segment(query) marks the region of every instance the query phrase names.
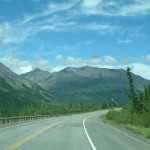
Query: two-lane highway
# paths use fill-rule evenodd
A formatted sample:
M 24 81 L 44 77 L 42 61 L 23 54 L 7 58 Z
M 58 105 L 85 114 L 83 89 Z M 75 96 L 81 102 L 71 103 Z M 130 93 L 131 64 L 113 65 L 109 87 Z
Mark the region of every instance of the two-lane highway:
M 124 130 L 119 129 L 103 123 L 99 120 L 99 116 L 108 111 L 101 111 L 97 112 L 93 112 L 73 115 L 68 116 L 54 117 L 47 119 L 38 121 L 28 122 L 27 123 L 14 126 L 6 127 L 0 127 L 0 150 L 57 150 L 149 150 L 150 148 L 149 140 L 143 139 L 145 138 L 140 138 L 134 134 L 131 134 Z

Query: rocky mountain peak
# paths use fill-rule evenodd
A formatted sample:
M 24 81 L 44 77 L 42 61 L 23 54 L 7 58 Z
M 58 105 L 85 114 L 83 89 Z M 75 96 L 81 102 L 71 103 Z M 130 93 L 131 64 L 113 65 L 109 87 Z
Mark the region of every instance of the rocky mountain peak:
M 2 63 L 0 61 L 0 77 L 4 77 L 17 75 L 14 73 L 7 67 Z

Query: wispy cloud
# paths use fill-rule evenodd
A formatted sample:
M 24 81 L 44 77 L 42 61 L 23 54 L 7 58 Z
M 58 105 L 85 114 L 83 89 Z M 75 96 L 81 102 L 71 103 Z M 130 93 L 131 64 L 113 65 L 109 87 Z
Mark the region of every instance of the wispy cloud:
M 100 15 L 109 16 L 113 13 L 108 11 L 109 10 L 105 11 L 105 10 L 104 6 L 105 7 L 111 6 L 109 7 L 117 5 L 116 4 L 115 2 L 111 2 L 100 0 L 91 1 L 89 0 L 83 0 L 80 7 L 81 14 L 88 15 Z
M 46 10 L 50 13 L 48 14 L 59 12 L 65 11 L 71 9 L 76 3 L 76 1 L 71 1 L 67 3 L 51 3 L 51 1 L 48 5 L 48 10 Z
M 78 1 L 76 0 L 72 0 L 72 1 L 65 3 L 67 2 L 59 3 L 49 2 L 47 6 L 46 6 L 44 10 L 41 10 L 40 14 L 39 12 L 34 14 L 24 14 L 24 20 L 22 21 L 22 25 L 23 24 L 33 21 L 35 19 L 44 17 L 48 17 L 58 14 L 58 13 L 68 11 L 72 8 L 73 8 L 73 6 L 77 4 Z
M 104 56 L 104 62 L 109 65 L 111 64 L 115 64 L 117 61 L 114 57 L 110 56 Z
M 116 42 L 120 44 L 122 43 L 129 44 L 134 42 L 130 39 L 128 39 L 122 40 L 120 39 Z
M 133 16 L 146 15 L 150 15 L 150 1 L 144 0 L 131 0 L 130 2 L 119 0 L 118 1 L 112 0 L 72 0 L 68 2 L 58 3 L 60 2 L 49 2 L 49 5 L 48 3 L 47 8 L 39 13 L 32 15 L 26 14 L 25 19 L 26 21 L 30 21 L 36 18 L 47 16 L 58 13 L 63 12 L 70 13 L 68 14 L 75 15 L 92 15 L 111 16 L 119 16 L 126 17 Z
M 3 44 L 19 43 L 23 42 L 33 36 L 38 32 L 38 28 L 34 28 L 31 26 L 22 26 L 18 25 L 15 21 L 15 23 L 12 22 L 8 23 L 10 22 L 5 22 L 5 23 L 0 25 L 0 29 L 1 35 L 0 34 L 1 44 L 3 41 Z
M 93 15 L 110 16 L 121 16 L 126 17 L 133 16 L 146 15 L 150 15 L 150 1 L 144 0 L 131 0 L 130 3 L 125 2 L 127 1 L 117 0 L 119 1 L 111 0 L 106 1 L 104 0 L 99 0 L 93 1 L 87 0 L 83 0 L 81 7 L 81 13 L 85 14 L 86 15 Z
M 121 33 L 124 29 L 123 27 L 107 22 L 86 22 L 86 23 L 81 20 L 84 15 L 111 16 L 124 16 L 149 15 L 150 13 L 150 2 L 145 0 L 133 0 L 128 4 L 120 0 L 121 1 L 107 0 L 109 1 L 99 0 L 81 0 L 83 1 L 75 0 L 70 1 L 61 3 L 57 2 L 51 2 L 47 4 L 43 10 L 41 7 L 41 11 L 36 13 L 30 14 L 24 14 L 23 19 L 18 19 L 10 22 L 8 21 L 0 24 L 0 44 L 5 43 L 20 43 L 28 40 L 33 37 L 38 33 L 46 31 L 61 32 L 73 30 L 85 30 L 98 32 L 100 34 L 108 34 Z M 134 31 L 130 33 L 134 36 L 138 35 L 140 31 L 135 29 L 134 27 Z M 128 40 L 124 41 L 119 40 L 120 43 L 132 43 Z
M 44 30 L 47 31 L 58 31 L 56 27 L 57 26 L 51 25 L 44 25 L 43 27 L 42 25 L 40 29 L 44 31 Z
M 113 33 L 121 31 L 120 28 L 122 28 L 116 25 L 112 25 L 108 23 L 92 22 L 94 23 L 85 24 L 87 25 L 83 26 L 84 29 L 98 32 L 100 34 L 112 33 L 113 35 Z
M 131 4 L 130 5 L 126 5 L 121 8 L 120 9 L 118 13 L 118 15 L 123 16 L 131 16 L 146 15 L 150 15 L 150 1 L 144 0 L 133 0 Z
M 94 43 L 94 40 L 89 40 L 85 42 L 85 45 L 90 45 Z
M 145 55 L 147 56 L 143 57 L 145 60 L 150 62 L 150 55 Z
M 76 43 L 73 45 L 64 44 L 62 45 L 57 45 L 55 52 L 55 54 L 62 53 L 60 52 L 65 52 L 69 53 L 77 50 L 80 48 L 81 44 L 79 41 L 78 43 Z
M 1 46 L 3 44 L 20 43 L 25 41 L 28 40 L 33 37 L 38 33 L 46 31 L 51 31 L 60 32 L 69 31 L 77 27 L 78 27 L 78 22 L 73 21 L 67 14 L 63 17 L 60 15 L 54 13 L 56 13 L 62 11 L 60 10 L 64 11 L 65 9 L 69 9 L 71 6 L 71 4 L 63 4 L 67 6 L 66 7 L 61 9 L 62 8 L 56 7 L 59 4 L 53 4 L 51 3 L 47 9 L 42 11 L 41 13 L 30 14 L 26 14 L 25 13 L 23 21 L 22 19 L 17 19 L 13 21 L 6 21 L 2 23 L 0 23 L 0 42 Z M 40 17 L 40 20 L 36 21 L 33 20 L 35 19 L 39 19 Z M 60 7 L 64 7 L 62 3 Z
M 5 38 L 5 29 L 1 27 L 0 30 L 0 47 L 3 43 Z

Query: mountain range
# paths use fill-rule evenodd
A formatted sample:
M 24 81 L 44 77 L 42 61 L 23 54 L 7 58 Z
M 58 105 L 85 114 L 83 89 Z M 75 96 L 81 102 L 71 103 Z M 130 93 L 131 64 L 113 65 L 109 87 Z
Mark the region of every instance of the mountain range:
M 61 101 L 65 103 L 71 103 L 78 104 L 80 103 L 89 105 L 94 103 L 95 104 L 99 104 L 103 102 L 104 101 L 113 101 L 117 103 L 123 103 L 128 101 L 128 98 L 125 93 L 125 89 L 128 89 L 128 82 L 126 74 L 126 71 L 121 69 L 110 69 L 93 67 L 85 66 L 86 67 L 79 68 L 69 67 L 57 72 L 50 73 L 47 71 L 43 71 L 39 69 L 36 69 L 28 73 L 26 73 L 22 75 L 21 76 L 30 80 L 36 83 L 45 89 L 49 92 L 50 92 Z M 142 91 L 144 88 L 144 86 L 150 84 L 150 81 L 143 78 L 137 75 L 133 74 L 134 81 L 135 83 L 136 91 Z
M 51 105 L 59 104 L 59 103 L 54 96 L 53 96 L 43 88 L 34 82 L 32 82 L 32 81 L 22 77 L 23 76 L 18 75 L 13 72 L 3 64 L 1 62 L 0 65 L 0 109 L 6 108 L 11 112 L 15 111 L 19 111 L 23 106 L 29 105 L 35 107 L 39 107 L 43 101 L 48 104 Z
M 91 67 L 87 66 L 79 68 L 69 67 L 57 72 L 49 73 L 48 71 L 44 71 L 39 69 L 38 68 L 30 72 L 20 75 L 16 74 L 7 67 L 4 64 L 0 63 L 0 109 L 6 108 L 10 111 L 20 111 L 22 107 L 27 105 L 35 107 L 39 107 L 43 101 L 49 105 L 57 106 L 67 104 L 81 104 L 81 103 L 85 105 L 100 104 L 105 101 L 112 101 L 118 103 L 123 103 L 128 101 L 128 98 L 125 93 L 124 89 L 128 89 L 128 81 L 126 75 L 126 71 L 121 69 L 111 69 Z M 144 86 L 150 84 L 150 81 L 143 78 L 137 75 L 133 74 L 133 78 L 135 83 L 136 91 L 142 91 L 144 88 Z

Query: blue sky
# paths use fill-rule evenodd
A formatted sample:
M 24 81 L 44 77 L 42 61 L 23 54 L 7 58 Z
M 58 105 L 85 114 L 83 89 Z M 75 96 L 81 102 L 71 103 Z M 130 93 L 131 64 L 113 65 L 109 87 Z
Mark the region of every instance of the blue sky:
M 132 67 L 133 72 L 150 80 L 150 0 L 0 0 L 0 61 L 19 74 L 27 72 L 37 68 L 50 71 L 51 72 L 60 70 L 68 66 L 74 67 L 91 66 L 106 68 L 120 68 L 124 69 L 128 66 Z

